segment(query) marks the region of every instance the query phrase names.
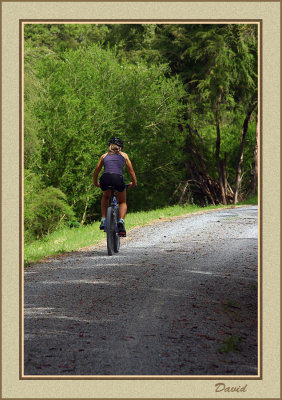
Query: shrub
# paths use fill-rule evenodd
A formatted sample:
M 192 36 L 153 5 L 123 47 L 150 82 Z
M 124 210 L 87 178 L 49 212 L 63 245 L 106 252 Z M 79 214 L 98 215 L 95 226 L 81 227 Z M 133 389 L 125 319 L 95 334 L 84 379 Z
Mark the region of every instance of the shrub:
M 36 239 L 41 238 L 44 234 L 48 234 L 53 231 L 65 225 L 70 220 L 74 221 L 74 214 L 71 207 L 68 205 L 65 194 L 60 189 L 52 187 L 44 188 L 38 176 L 36 176 L 27 173 L 25 181 L 25 197 L 24 218 L 25 238 L 25 242 L 29 242 Z

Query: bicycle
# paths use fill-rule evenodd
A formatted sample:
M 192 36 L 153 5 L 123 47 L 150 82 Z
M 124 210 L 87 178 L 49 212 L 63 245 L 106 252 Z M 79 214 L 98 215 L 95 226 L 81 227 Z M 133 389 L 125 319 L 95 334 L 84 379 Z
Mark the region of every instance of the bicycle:
M 107 234 L 107 248 L 108 254 L 110 257 L 114 253 L 118 253 L 120 248 L 120 238 L 118 230 L 119 212 L 119 207 L 117 199 L 115 193 L 114 187 L 110 186 L 108 188 L 111 192 L 111 196 L 109 202 L 105 224 L 104 230 Z M 126 188 L 130 185 L 129 184 L 125 184 Z

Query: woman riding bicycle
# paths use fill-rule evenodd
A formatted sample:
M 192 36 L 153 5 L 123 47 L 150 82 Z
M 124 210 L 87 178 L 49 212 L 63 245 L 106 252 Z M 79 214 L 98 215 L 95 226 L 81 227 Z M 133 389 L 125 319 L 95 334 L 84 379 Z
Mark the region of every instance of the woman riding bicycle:
M 134 187 L 137 183 L 135 173 L 131 162 L 126 153 L 122 152 L 123 144 L 122 140 L 116 137 L 112 137 L 108 142 L 109 148 L 108 152 L 102 155 L 93 173 L 93 182 L 96 187 L 100 187 L 103 192 L 101 203 L 101 211 L 102 215 L 100 229 L 104 231 L 104 228 L 111 191 L 107 188 L 111 186 L 115 188 L 115 192 L 119 203 L 119 211 L 120 217 L 118 224 L 119 234 L 122 236 L 126 236 L 126 232 L 124 224 L 124 219 L 127 211 L 125 183 L 123 173 L 123 168 L 125 163 L 132 180 L 129 185 L 129 187 Z M 103 166 L 104 166 L 104 171 L 98 182 L 98 176 Z

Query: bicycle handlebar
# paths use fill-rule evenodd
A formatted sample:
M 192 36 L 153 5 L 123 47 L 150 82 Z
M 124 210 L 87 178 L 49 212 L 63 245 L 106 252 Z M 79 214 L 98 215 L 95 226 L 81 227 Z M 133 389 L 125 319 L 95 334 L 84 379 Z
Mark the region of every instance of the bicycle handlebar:
M 131 184 L 125 184 L 125 188 L 127 189 L 130 185 Z M 137 184 L 134 186 L 137 187 Z

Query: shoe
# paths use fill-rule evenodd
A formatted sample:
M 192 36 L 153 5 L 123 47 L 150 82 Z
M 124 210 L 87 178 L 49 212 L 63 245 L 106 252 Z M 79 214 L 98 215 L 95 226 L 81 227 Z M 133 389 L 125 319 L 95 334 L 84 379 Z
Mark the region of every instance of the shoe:
M 124 237 L 126 237 L 126 232 L 124 224 L 124 222 L 125 221 L 121 220 L 118 223 L 118 232 L 119 236 Z
M 102 219 L 101 222 L 100 226 L 100 230 L 104 230 L 105 226 L 105 220 Z

